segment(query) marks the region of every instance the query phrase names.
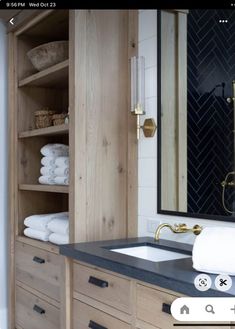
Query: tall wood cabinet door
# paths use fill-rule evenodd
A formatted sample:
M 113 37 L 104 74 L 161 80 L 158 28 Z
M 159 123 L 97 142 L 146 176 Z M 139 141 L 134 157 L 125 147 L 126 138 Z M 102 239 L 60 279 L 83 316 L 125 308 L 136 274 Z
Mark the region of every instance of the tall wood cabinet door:
M 70 75 L 70 101 L 71 147 L 75 151 L 71 158 L 71 182 L 75 183 L 70 187 L 73 197 L 70 203 L 70 212 L 74 218 L 74 226 L 71 230 L 71 239 L 77 242 L 87 240 L 101 240 L 127 237 L 128 179 L 131 168 L 137 169 L 137 156 L 135 164 L 129 164 L 129 152 L 135 152 L 136 142 L 128 145 L 129 134 L 135 135 L 135 131 L 129 125 L 129 60 L 129 19 L 130 13 L 126 10 L 94 10 L 84 11 L 80 10 L 71 12 L 70 23 L 71 38 L 70 55 L 70 60 L 75 64 L 71 66 Z M 137 208 L 137 203 L 132 205 Z

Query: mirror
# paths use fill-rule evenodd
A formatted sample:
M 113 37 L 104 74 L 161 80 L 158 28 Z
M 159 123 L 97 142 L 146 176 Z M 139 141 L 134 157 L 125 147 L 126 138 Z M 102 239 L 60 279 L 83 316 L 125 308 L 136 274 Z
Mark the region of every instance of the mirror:
M 158 213 L 230 221 L 235 221 L 235 170 L 234 166 L 235 152 L 234 134 L 235 130 L 235 10 L 208 9 L 194 10 L 158 10 L 158 17 Z

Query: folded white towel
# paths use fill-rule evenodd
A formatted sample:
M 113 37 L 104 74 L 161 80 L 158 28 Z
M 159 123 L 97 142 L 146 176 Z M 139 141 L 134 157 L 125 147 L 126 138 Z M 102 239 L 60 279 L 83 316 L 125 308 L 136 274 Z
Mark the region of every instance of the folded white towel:
M 68 177 L 69 175 L 69 167 L 67 166 L 59 166 L 61 167 L 57 167 L 54 171 L 54 174 L 57 176 L 61 177 L 65 176 Z
M 56 144 L 48 144 L 42 147 L 40 151 L 43 156 L 57 157 L 60 156 L 68 156 L 69 152 L 69 147 L 68 145 L 55 143 Z
M 67 176 L 60 177 L 58 176 L 54 178 L 54 183 L 57 185 L 69 185 L 69 177 Z
M 69 222 L 68 217 L 59 217 L 61 218 L 56 218 L 50 221 L 47 226 L 49 230 L 53 232 L 54 233 L 65 235 L 68 235 L 69 233 Z
M 55 162 L 57 158 L 52 156 L 45 156 L 47 157 L 43 157 L 41 160 L 41 164 L 44 166 L 51 166 L 55 167 Z
M 55 219 L 62 218 L 68 218 L 68 212 L 60 212 L 58 213 L 41 214 L 33 215 L 29 216 L 25 218 L 24 223 L 24 225 L 33 229 L 39 230 L 41 231 L 45 231 L 49 229 L 48 227 L 48 223 L 53 220 Z
M 50 176 L 55 177 L 56 175 L 55 176 L 55 171 L 56 167 L 54 166 L 43 166 L 42 168 L 41 166 L 40 173 L 43 176 Z
M 55 233 L 51 233 L 53 234 L 50 234 L 49 239 L 50 242 L 56 244 L 60 245 L 61 244 L 68 244 L 69 242 L 69 237 L 68 235 L 64 235 Z
M 227 227 L 206 227 L 202 231 L 195 240 L 192 253 L 193 268 L 201 272 L 205 272 L 217 274 L 222 274 L 235 275 L 235 263 L 233 257 L 233 251 L 235 248 L 235 228 Z
M 51 233 L 51 231 L 47 230 L 49 231 L 41 231 L 30 228 L 26 228 L 24 231 L 24 235 L 29 237 L 32 238 L 44 241 L 49 241 L 49 237 Z
M 55 161 L 55 165 L 59 167 L 62 166 L 68 166 L 69 164 L 69 157 L 67 156 L 60 156 L 62 157 L 57 157 Z
M 40 184 L 51 185 L 55 185 L 55 177 L 53 176 L 40 176 L 38 180 Z

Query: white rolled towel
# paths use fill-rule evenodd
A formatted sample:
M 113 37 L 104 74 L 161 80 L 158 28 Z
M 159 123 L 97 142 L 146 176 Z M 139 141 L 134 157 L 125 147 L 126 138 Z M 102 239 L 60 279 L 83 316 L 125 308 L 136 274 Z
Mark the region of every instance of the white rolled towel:
M 41 159 L 41 164 L 44 166 L 51 166 L 56 167 L 55 164 L 55 162 L 57 158 L 52 156 L 46 156 Z
M 198 271 L 203 272 L 217 274 L 222 274 L 235 275 L 235 262 L 233 256 L 233 252 L 235 249 L 235 228 L 227 227 L 205 227 L 202 231 L 196 238 L 194 244 L 192 254 L 193 268 Z
M 43 241 L 49 241 L 49 237 L 51 233 L 51 231 L 47 230 L 49 231 L 41 231 L 30 228 L 26 228 L 24 231 L 24 235 L 31 238 Z
M 68 217 L 59 217 L 61 218 L 56 218 L 49 222 L 47 228 L 54 233 L 65 235 L 68 235 L 69 233 L 69 221 Z
M 56 185 L 69 185 L 69 177 L 67 176 L 58 176 L 54 178 L 54 181 Z
M 55 176 L 61 176 L 59 177 L 67 176 L 65 177 L 69 176 L 69 167 L 67 166 L 59 166 L 61 167 L 56 167 L 56 169 L 54 171 Z
M 69 157 L 67 156 L 59 156 L 61 157 L 57 157 L 55 161 L 55 165 L 58 167 L 63 166 L 68 166 L 69 164 Z
M 49 185 L 53 185 L 57 184 L 55 182 L 55 177 L 53 176 L 47 176 L 41 175 L 43 176 L 40 176 L 38 180 L 40 184 Z
M 53 233 L 49 235 L 49 241 L 52 243 L 60 245 L 61 244 L 68 244 L 69 242 L 69 237 L 68 235 L 64 235 L 55 233 Z
M 50 176 L 55 177 L 56 175 L 55 176 L 55 171 L 56 167 L 54 166 L 43 166 L 42 168 L 41 166 L 40 173 L 43 176 Z
M 68 212 L 61 212 L 57 213 L 41 214 L 39 214 L 29 216 L 24 219 L 24 225 L 33 229 L 39 230 L 41 231 L 45 231 L 49 229 L 48 227 L 48 223 L 53 220 L 55 219 L 62 218 L 68 218 Z
M 62 156 L 68 156 L 69 152 L 69 147 L 68 145 L 56 143 L 52 144 L 51 145 L 50 143 L 43 146 L 40 151 L 43 156 L 55 157 Z

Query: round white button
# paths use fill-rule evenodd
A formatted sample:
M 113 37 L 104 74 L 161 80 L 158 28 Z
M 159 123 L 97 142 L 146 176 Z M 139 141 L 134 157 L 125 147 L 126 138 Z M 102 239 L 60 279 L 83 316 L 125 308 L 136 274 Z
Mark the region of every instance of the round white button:
M 205 291 L 209 290 L 212 284 L 212 282 L 210 276 L 206 274 L 200 274 L 196 276 L 194 280 L 194 284 L 197 290 L 201 291 Z
M 222 275 L 218 275 L 215 280 L 215 285 L 217 289 L 221 291 L 225 291 L 229 290 L 232 286 L 232 280 L 230 276 L 221 274 Z

